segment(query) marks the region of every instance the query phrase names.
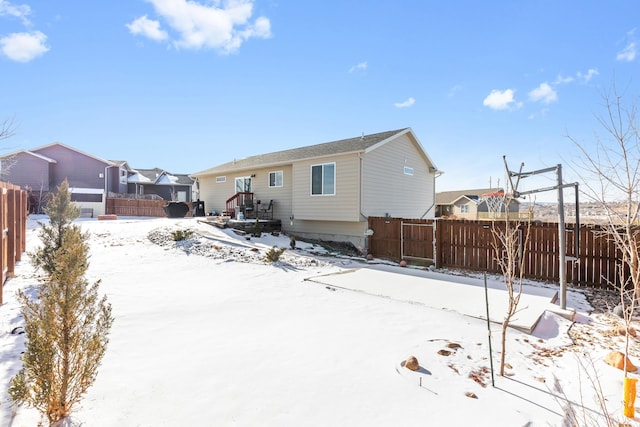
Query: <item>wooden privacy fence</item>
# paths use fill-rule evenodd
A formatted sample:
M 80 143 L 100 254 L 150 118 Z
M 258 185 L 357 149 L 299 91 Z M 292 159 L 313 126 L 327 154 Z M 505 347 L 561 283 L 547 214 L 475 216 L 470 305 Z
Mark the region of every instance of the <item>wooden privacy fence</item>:
M 3 287 L 8 277 L 12 277 L 15 273 L 15 269 L 16 263 L 20 261 L 22 255 L 26 250 L 26 221 L 28 213 L 27 206 L 27 192 L 19 187 L 8 183 L 0 182 L 0 226 L 1 230 L 0 245 L 0 267 L 1 271 L 0 294 L 0 304 L 3 304 Z
M 369 239 L 369 252 L 375 257 L 398 261 L 404 259 L 408 261 L 420 260 L 425 263 L 433 263 L 439 268 L 452 268 L 501 273 L 494 250 L 492 227 L 504 227 L 504 222 L 435 219 L 428 220 L 375 217 L 369 217 L 369 227 L 374 233 Z M 575 224 L 567 224 L 564 231 L 566 244 L 566 282 L 579 286 L 605 287 L 620 284 L 619 273 L 616 268 L 619 255 L 613 242 L 601 234 L 601 227 L 594 225 L 582 225 L 576 234 Z M 521 248 L 524 255 L 524 277 L 542 281 L 559 282 L 558 224 L 534 222 L 530 224 L 528 241 L 526 238 L 527 223 L 521 223 Z M 576 254 L 577 240 L 580 248 Z
M 159 217 L 167 217 L 163 207 L 169 202 L 164 200 L 137 199 L 115 198 L 106 198 L 106 214 L 112 214 L 120 216 L 136 216 Z M 190 209 L 186 216 L 191 216 L 191 203 L 186 203 L 189 205 Z

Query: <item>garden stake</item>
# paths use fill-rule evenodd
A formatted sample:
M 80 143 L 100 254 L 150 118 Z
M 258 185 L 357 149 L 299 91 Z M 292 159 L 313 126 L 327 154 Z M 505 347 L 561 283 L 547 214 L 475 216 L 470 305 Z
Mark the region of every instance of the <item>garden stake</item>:
M 634 418 L 634 408 L 636 393 L 636 384 L 639 379 L 626 377 L 625 376 L 623 385 L 624 403 L 624 416 L 630 418 Z

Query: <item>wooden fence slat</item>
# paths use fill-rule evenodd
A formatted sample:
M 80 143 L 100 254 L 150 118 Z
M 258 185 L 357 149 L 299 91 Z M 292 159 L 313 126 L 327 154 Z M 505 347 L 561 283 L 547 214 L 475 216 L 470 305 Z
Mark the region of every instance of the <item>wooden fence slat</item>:
M 8 277 L 15 273 L 15 263 L 21 260 L 21 255 L 26 249 L 27 194 L 25 190 L 21 190 L 19 187 L 9 183 L 0 182 L 0 304 L 3 304 L 3 290 L 4 284 Z

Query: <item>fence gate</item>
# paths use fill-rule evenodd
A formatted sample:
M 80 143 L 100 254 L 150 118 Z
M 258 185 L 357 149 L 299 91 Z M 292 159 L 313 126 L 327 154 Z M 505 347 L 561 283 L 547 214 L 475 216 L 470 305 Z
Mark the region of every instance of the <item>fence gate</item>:
M 409 222 L 401 221 L 400 227 L 401 259 L 409 259 L 420 260 L 435 264 L 436 263 L 435 238 L 436 221 L 422 222 Z

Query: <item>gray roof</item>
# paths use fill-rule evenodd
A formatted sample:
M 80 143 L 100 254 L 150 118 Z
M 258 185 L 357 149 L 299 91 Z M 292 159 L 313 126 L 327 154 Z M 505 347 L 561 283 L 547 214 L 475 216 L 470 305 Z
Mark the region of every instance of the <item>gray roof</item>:
M 154 168 L 152 169 L 139 169 L 131 170 L 131 172 L 138 173 L 143 176 L 147 178 L 152 183 L 159 185 L 163 185 L 162 181 L 162 177 L 164 176 L 168 177 L 170 181 L 174 184 L 181 185 L 192 185 L 194 180 L 186 174 L 173 174 L 166 171 L 160 168 Z
M 192 176 L 205 175 L 233 170 L 247 169 L 254 167 L 261 167 L 269 165 L 289 163 L 293 161 L 321 157 L 331 155 L 363 151 L 396 135 L 407 131 L 409 128 L 401 129 L 383 132 L 346 139 L 275 152 L 259 155 L 234 160 L 203 171 L 192 174 Z
M 0 156 L 0 159 L 9 159 L 16 156 L 20 154 L 23 154 L 33 156 L 41 159 L 49 163 L 57 163 L 57 161 L 56 160 L 38 153 L 33 152 L 33 151 L 26 150 L 22 150 L 20 151 L 19 151 L 4 155 Z
M 128 171 L 132 170 L 131 169 L 127 161 L 123 160 L 108 160 L 115 165 Z
M 472 189 L 452 191 L 447 191 L 436 193 L 436 205 L 450 205 L 454 203 L 462 197 L 466 197 L 471 200 L 477 200 L 481 199 L 483 194 L 491 193 L 500 191 L 504 190 L 501 188 L 485 188 L 481 189 Z

